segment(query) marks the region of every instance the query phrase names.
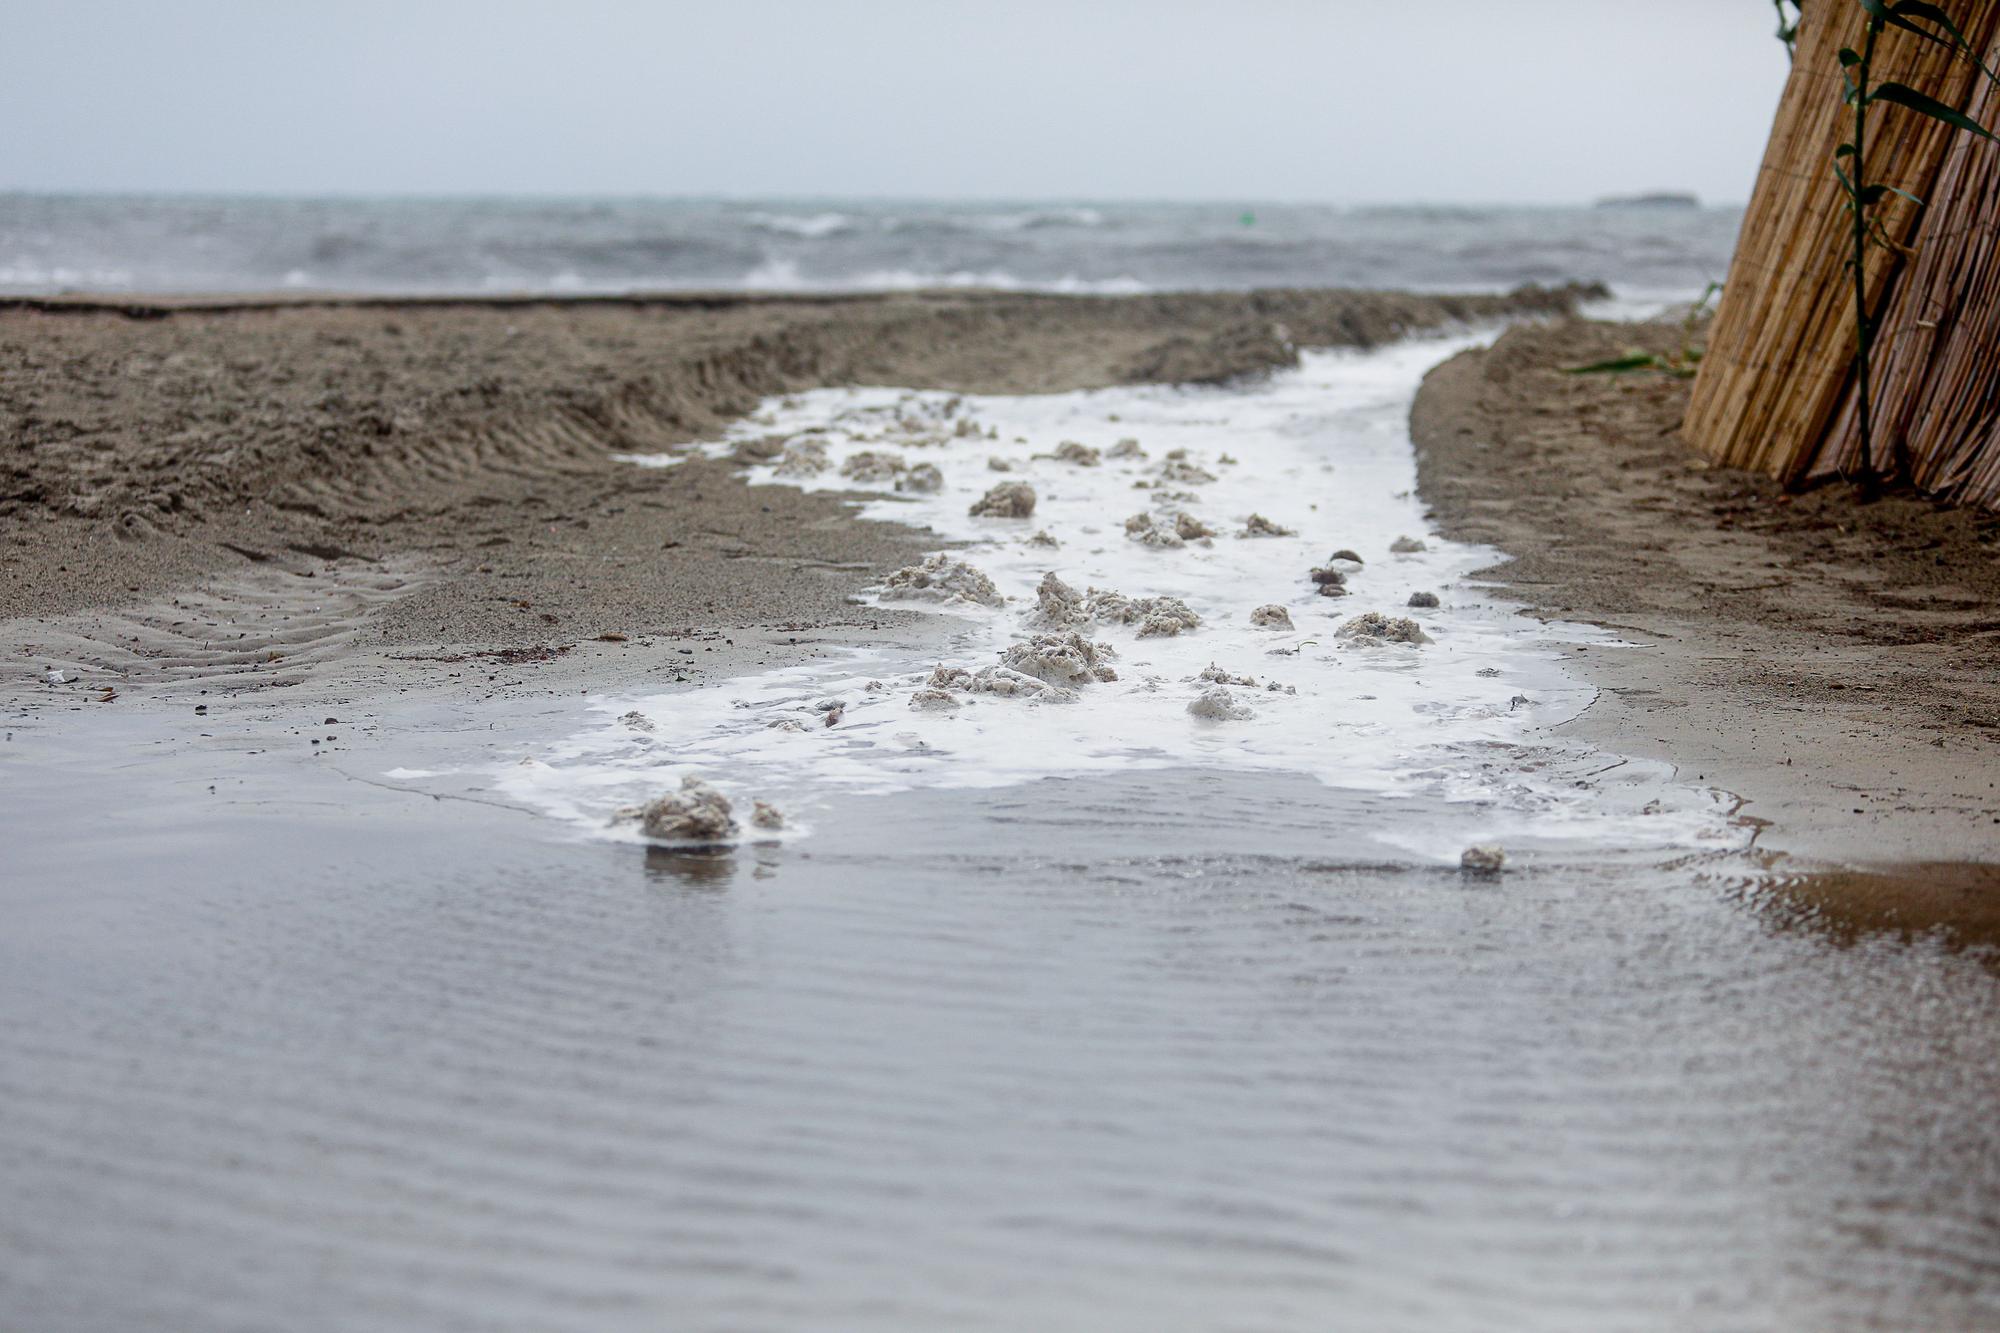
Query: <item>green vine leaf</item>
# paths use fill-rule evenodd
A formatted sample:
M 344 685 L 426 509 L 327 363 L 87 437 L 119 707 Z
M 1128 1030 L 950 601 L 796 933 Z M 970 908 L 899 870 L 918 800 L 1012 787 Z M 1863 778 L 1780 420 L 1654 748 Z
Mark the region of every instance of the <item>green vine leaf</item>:
M 1892 82 L 1882 84 L 1875 88 L 1868 97 L 1868 102 L 1883 101 L 1895 104 L 1951 126 L 2000 143 L 2000 137 L 1966 115 L 1904 84 Z

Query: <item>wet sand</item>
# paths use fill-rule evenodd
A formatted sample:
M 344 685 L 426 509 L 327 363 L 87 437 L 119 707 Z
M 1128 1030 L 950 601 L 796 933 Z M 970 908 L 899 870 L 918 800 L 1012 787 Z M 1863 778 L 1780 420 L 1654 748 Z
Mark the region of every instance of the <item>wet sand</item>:
M 921 534 L 854 520 L 840 497 L 748 488 L 722 463 L 643 473 L 612 457 L 708 436 L 770 394 L 846 382 L 997 392 L 1049 391 L 1114 383 L 1220 380 L 1294 362 L 1298 345 L 1367 346 L 1438 325 L 1569 308 L 1584 290 L 1527 290 L 1508 296 L 1436 296 L 1334 291 L 1102 298 L 977 293 L 765 298 L 741 295 L 498 300 L 0 301 L 0 686 L 18 700 L 52 668 L 111 685 L 177 682 L 205 690 L 326 684 L 336 667 L 400 690 L 462 683 L 468 658 L 498 683 L 520 676 L 536 689 L 680 675 L 763 656 L 803 634 L 907 633 L 916 616 L 851 607 L 849 593 L 925 550 Z M 739 660 L 739 629 L 764 645 Z
M 1106 299 L 977 294 L 796 298 L 740 296 L 550 300 L 13 301 L 0 308 L 0 412 L 7 457 L 0 503 L 0 688 L 17 707 L 77 706 L 136 688 L 201 693 L 286 688 L 340 702 L 382 692 L 560 693 L 637 681 L 699 683 L 856 639 L 917 639 L 930 632 L 920 612 L 855 605 L 853 591 L 936 545 L 928 533 L 856 519 L 843 496 L 747 485 L 725 461 L 642 471 L 612 457 L 712 434 L 767 395 L 827 383 L 878 382 L 969 391 L 1049 391 L 1133 380 L 1221 379 L 1291 362 L 1297 345 L 1367 345 L 1454 321 L 1563 308 L 1576 293 L 1525 292 L 1512 297 L 1430 297 L 1338 291 Z M 1841 862 L 1990 859 L 2000 842 L 2000 686 L 1990 665 L 2000 594 L 1995 518 L 1899 498 L 1859 507 L 1839 488 L 1790 498 L 1756 477 L 1704 469 L 1674 435 L 1685 386 L 1660 377 L 1578 378 L 1553 371 L 1645 341 L 1668 346 L 1679 331 L 1573 323 L 1523 328 L 1434 372 L 1414 410 L 1421 488 L 1447 534 L 1496 544 L 1514 558 L 1502 576 L 1533 613 L 1609 625 L 1645 649 L 1577 653 L 1605 694 L 1571 733 L 1746 795 L 1772 846 Z M 52 691 L 49 670 L 77 678 Z
M 1511 558 L 1491 572 L 1530 615 L 1611 627 L 1636 647 L 1578 651 L 1576 666 L 1603 690 L 1597 705 L 1558 731 L 1622 754 L 1672 761 L 1686 777 L 1742 794 L 1747 816 L 1769 821 L 1761 843 L 1818 860 L 1864 865 L 2000 859 L 2000 673 L 1993 664 L 2000 619 L 2000 516 L 1896 496 L 1863 505 L 1844 485 L 1791 496 L 1761 477 L 1708 467 L 1677 436 L 1687 384 L 1664 376 L 1570 376 L 1559 371 L 1641 347 L 1672 351 L 1680 329 L 1571 322 L 1514 329 L 1489 350 L 1465 353 L 1430 374 L 1411 414 L 1421 489 L 1445 535 L 1499 546 Z
M 841 495 L 749 486 L 722 460 L 641 471 L 612 457 L 712 434 L 768 394 L 828 383 L 881 382 L 969 391 L 1044 391 L 1136 380 L 1217 380 L 1292 362 L 1298 345 L 1367 345 L 1455 321 L 1564 308 L 1577 294 L 1529 291 L 1506 298 L 1335 292 L 1106 298 L 979 294 L 798 298 L 729 296 L 552 300 L 13 301 L 0 308 L 0 414 L 7 456 L 0 510 L 0 688 L 21 707 L 96 701 L 105 689 L 249 690 L 561 692 L 634 680 L 699 683 L 843 639 L 923 636 L 920 613 L 854 604 L 853 591 L 935 545 L 924 532 L 857 520 Z M 1554 372 L 1643 341 L 1668 346 L 1679 331 L 1577 323 L 1525 327 L 1434 372 L 1413 412 L 1422 490 L 1447 534 L 1496 544 L 1513 558 L 1502 577 L 1535 614 L 1602 623 L 1646 648 L 1577 654 L 1605 694 L 1571 732 L 1745 795 L 1771 846 L 1843 862 L 1991 858 L 2000 842 L 2000 683 L 1989 665 L 2000 603 L 1999 519 L 1898 498 L 1860 507 L 1840 488 L 1792 498 L 1756 477 L 1706 470 L 1674 434 L 1685 386 L 1662 377 L 1582 378 Z M 51 695 L 49 670 L 77 678 Z

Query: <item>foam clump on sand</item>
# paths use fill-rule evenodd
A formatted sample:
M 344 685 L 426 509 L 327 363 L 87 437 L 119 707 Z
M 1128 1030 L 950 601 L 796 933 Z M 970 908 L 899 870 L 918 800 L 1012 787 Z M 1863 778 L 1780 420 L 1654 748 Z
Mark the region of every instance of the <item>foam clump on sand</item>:
M 975 517 L 1024 518 L 1032 515 L 1037 501 L 1036 493 L 1031 486 L 1020 482 L 1003 482 L 989 489 L 982 498 L 970 507 L 969 514 Z
M 683 779 L 680 789 L 661 796 L 641 806 L 618 811 L 615 820 L 637 819 L 643 836 L 656 841 L 705 843 L 723 841 L 735 836 L 738 830 L 729 799 L 698 778 L 689 775 Z
M 774 830 L 783 828 L 786 822 L 783 813 L 773 805 L 761 800 L 753 800 L 752 825 L 761 829 Z
M 1252 513 L 1246 521 L 1245 526 L 1239 536 L 1248 538 L 1265 537 L 1287 537 L 1297 535 L 1295 530 L 1284 527 L 1256 513 Z
M 864 484 L 880 484 L 894 481 L 908 466 L 897 455 L 870 450 L 857 453 L 844 460 L 839 470 L 841 476 Z
M 1015 643 L 1003 652 L 1002 662 L 1005 667 L 1053 685 L 1066 687 L 1116 679 L 1116 672 L 1107 664 L 1110 652 L 1104 645 L 1093 643 L 1073 631 L 1037 634 Z
M 1101 461 L 1101 451 L 1074 441 L 1061 441 L 1053 455 L 1056 460 L 1080 466 L 1093 467 L 1099 466 Z
M 1194 716 L 1213 721 L 1246 720 L 1254 715 L 1251 709 L 1237 701 L 1226 688 L 1214 687 L 1205 691 L 1188 705 L 1187 711 Z
M 655 730 L 655 725 L 650 718 L 637 710 L 633 710 L 620 717 L 619 721 L 628 728 L 649 734 Z
M 1268 604 L 1255 608 L 1250 614 L 1250 622 L 1254 627 L 1287 630 L 1294 628 L 1289 612 L 1284 606 L 1276 604 Z
M 1407 618 L 1393 618 L 1375 610 L 1346 621 L 1336 632 L 1337 637 L 1380 643 L 1395 642 L 1415 645 L 1433 642 L 1414 620 Z
M 1084 605 L 1084 596 L 1050 570 L 1044 576 L 1037 588 L 1037 610 L 1032 619 L 1037 623 L 1057 628 L 1088 624 L 1091 618 Z
M 896 490 L 917 493 L 934 493 L 942 489 L 945 480 L 941 471 L 935 464 L 923 463 L 910 468 L 895 479 Z
M 753 465 L 770 463 L 783 454 L 787 442 L 783 437 L 767 436 L 756 439 L 740 441 L 734 447 L 731 457 L 738 464 Z
M 798 437 L 787 444 L 775 467 L 775 475 L 782 477 L 800 477 L 813 476 L 823 472 L 830 466 L 824 441 Z
M 1217 478 L 1214 474 L 1189 461 L 1186 449 L 1176 449 L 1169 452 L 1155 474 L 1162 483 L 1181 485 L 1196 485 L 1214 482 Z
M 1101 622 L 1125 625 L 1138 624 L 1140 637 L 1170 636 L 1200 627 L 1200 618 L 1180 599 L 1168 597 L 1131 598 L 1117 592 L 1093 587 L 1082 594 L 1049 571 L 1038 586 L 1038 606 L 1032 622 L 1059 630 Z
M 975 672 L 965 668 L 940 665 L 935 669 L 925 685 L 912 696 L 912 706 L 922 710 L 947 710 L 960 705 L 953 691 L 1007 698 L 1025 698 L 1049 701 L 1067 701 L 1075 698 L 1075 691 L 1005 665 L 989 666 Z
M 1206 540 L 1215 537 L 1214 530 L 1190 514 L 1180 511 L 1160 518 L 1148 513 L 1136 514 L 1126 520 L 1124 526 L 1127 537 L 1144 545 L 1168 549 L 1177 549 L 1189 542 Z
M 1124 527 L 1127 538 L 1143 545 L 1164 549 L 1178 549 L 1185 545 L 1185 540 L 1173 528 L 1158 521 L 1150 513 L 1138 513 L 1125 520 Z
M 1148 455 L 1136 438 L 1127 437 L 1121 439 L 1104 455 L 1113 460 L 1134 459 L 1145 459 Z
M 1130 598 L 1116 592 L 1091 588 L 1084 604 L 1094 620 L 1120 624 L 1138 624 L 1140 637 L 1171 636 L 1200 627 L 1200 619 L 1182 600 L 1170 597 Z
M 1461 856 L 1460 865 L 1464 871 L 1481 875 L 1496 875 L 1504 869 L 1506 859 L 1504 850 L 1496 845 L 1476 845 L 1466 849 Z
M 1000 607 L 1004 600 L 991 579 L 981 571 L 965 562 L 943 553 L 933 553 L 918 564 L 897 570 L 886 578 L 882 595 L 884 599 L 930 600 L 948 602 L 957 601 Z
M 1413 608 L 1434 609 L 1439 607 L 1440 603 L 1437 593 L 1426 591 L 1412 592 L 1406 605 Z
M 1400 536 L 1392 542 L 1389 549 L 1393 554 L 1412 554 L 1425 552 L 1428 548 L 1424 541 L 1406 536 Z
M 1234 675 L 1212 663 L 1195 678 L 1202 682 L 1220 685 L 1231 685 L 1254 688 L 1258 685 L 1255 677 Z

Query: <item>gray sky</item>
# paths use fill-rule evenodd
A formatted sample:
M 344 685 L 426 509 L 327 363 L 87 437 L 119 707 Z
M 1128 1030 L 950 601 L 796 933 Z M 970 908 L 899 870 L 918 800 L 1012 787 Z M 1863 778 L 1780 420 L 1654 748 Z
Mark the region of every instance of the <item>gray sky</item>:
M 309 192 L 727 194 L 1558 202 L 1651 188 L 1692 189 L 1718 203 L 1746 198 L 1787 65 L 1764 0 L 1538 0 L 1374 0 L 929 1 L 731 0 L 701 5 L 613 0 L 0 0 L 9 67 L 0 88 L 0 188 Z

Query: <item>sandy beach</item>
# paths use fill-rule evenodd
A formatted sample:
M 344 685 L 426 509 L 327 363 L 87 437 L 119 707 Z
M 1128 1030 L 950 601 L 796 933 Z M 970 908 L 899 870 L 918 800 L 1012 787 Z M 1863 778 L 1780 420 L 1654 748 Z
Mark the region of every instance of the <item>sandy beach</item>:
M 1400 1327 L 1660 1325 L 1692 1274 L 1718 1316 L 1779 1292 L 1796 1327 L 1982 1326 L 1995 1262 L 1977 1234 L 1994 1199 L 1993 846 L 1992 522 L 1970 511 L 1773 487 L 1698 464 L 1673 435 L 1683 383 L 1559 371 L 1679 330 L 1573 320 L 1573 294 L 1471 298 L 1299 292 L 1139 299 L 994 295 L 489 302 L 19 303 L 0 315 L 9 424 L 0 777 L 12 838 L 0 1040 L 0 1169 L 26 1220 L 0 1229 L 7 1312 L 36 1329 L 254 1324 L 595 1328 L 1107 1326 L 1315 1326 L 1333 1305 Z M 690 780 L 735 804 L 721 842 L 651 836 L 648 808 L 686 816 Z M 975 600 L 887 596 L 936 572 Z M 976 512 L 1011 485 L 1034 492 L 1032 517 Z M 1505 856 L 1500 873 L 1460 868 L 1483 845 Z
M 667 473 L 637 470 L 613 457 L 711 436 L 766 395 L 844 382 L 981 392 L 1047 392 L 1123 382 L 1215 381 L 1294 362 L 1299 346 L 1368 346 L 1450 323 L 1566 309 L 1584 292 L 1527 290 L 1510 297 L 1307 292 L 1114 298 L 974 294 L 776 299 L 734 295 L 558 300 L 11 301 L 0 308 L 7 456 L 0 594 L 9 685 L 33 687 L 52 666 L 123 682 L 200 681 L 198 688 L 295 684 L 372 649 L 375 671 L 429 678 L 469 652 L 554 679 L 573 660 L 602 682 L 678 664 L 673 644 L 760 626 L 775 636 L 908 625 L 911 616 L 850 606 L 850 593 L 924 550 L 919 534 L 856 520 L 838 497 L 744 487 L 727 464 L 701 461 Z M 182 595 L 205 597 L 198 621 Z
M 1678 438 L 1687 382 L 1662 375 L 1580 376 L 1561 373 L 1639 348 L 1667 354 L 1683 336 L 1678 325 L 1631 326 L 1570 322 L 1512 330 L 1492 350 L 1468 352 L 1431 373 L 1411 417 L 1423 492 L 1445 532 L 1500 547 L 1510 558 L 1493 571 L 1529 615 L 1604 624 L 1633 646 L 1580 653 L 1578 665 L 1603 691 L 1593 708 L 1563 729 L 1625 754 L 1656 757 L 1747 798 L 1746 815 L 1770 822 L 1762 844 L 1805 856 L 1858 864 L 1992 859 L 2000 839 L 2000 687 L 1990 662 L 2000 596 L 2000 516 L 1893 495 L 1864 505 L 1843 485 L 1790 494 L 1763 477 L 1708 465 Z
M 1216 382 L 1294 363 L 1299 346 L 1369 346 L 1453 323 L 1562 313 L 1578 294 L 1532 290 L 1501 298 L 1322 292 L 1121 298 L 965 294 L 828 298 L 692 297 L 584 300 L 15 300 L 0 315 L 9 449 L 0 586 L 9 693 L 19 707 L 48 706 L 50 670 L 118 689 L 504 689 L 557 693 L 645 678 L 697 683 L 835 643 L 925 632 L 918 612 L 858 604 L 855 591 L 927 550 L 928 533 L 857 517 L 841 495 L 746 485 L 726 458 L 636 470 L 615 457 L 711 436 L 766 395 L 844 382 L 975 392 L 1049 392 L 1127 382 Z M 1840 864 L 1984 858 L 2000 815 L 1990 771 L 2000 694 L 1982 660 L 1999 583 L 1992 518 L 1895 497 L 1860 508 L 1835 489 L 1792 496 L 1753 476 L 1705 468 L 1674 435 L 1685 384 L 1663 376 L 1577 377 L 1558 370 L 1641 344 L 1671 347 L 1677 327 L 1532 323 L 1433 372 L 1413 411 L 1421 491 L 1446 532 L 1508 553 L 1498 575 L 1530 614 L 1607 626 L 1639 646 L 1577 651 L 1574 666 L 1602 688 L 1597 704 L 1564 730 L 1740 794 L 1767 847 Z

